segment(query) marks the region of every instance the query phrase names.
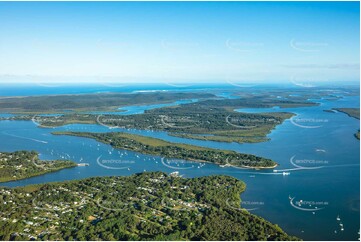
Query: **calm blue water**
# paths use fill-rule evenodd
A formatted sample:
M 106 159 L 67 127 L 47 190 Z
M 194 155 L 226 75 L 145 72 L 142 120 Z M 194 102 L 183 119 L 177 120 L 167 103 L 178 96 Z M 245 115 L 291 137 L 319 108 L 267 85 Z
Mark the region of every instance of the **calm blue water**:
M 189 100 L 181 100 L 170 103 L 160 104 L 149 105 L 137 106 L 127 106 L 119 108 L 120 110 L 124 110 L 124 112 L 119 113 L 119 115 L 123 115 L 138 114 L 144 113 L 145 110 L 149 110 L 159 108 L 184 104 L 196 102 L 199 100 L 197 99 L 191 99 Z
M 170 136 L 163 132 L 156 132 L 137 130 L 111 129 L 98 125 L 85 125 L 75 124 L 52 129 L 40 128 L 30 121 L 0 121 L 0 151 L 33 150 L 40 152 L 41 159 L 69 159 L 79 162 L 88 162 L 90 166 L 74 168 L 14 182 L 2 183 L 2 185 L 11 187 L 32 184 L 85 178 L 93 176 L 126 175 L 144 171 L 162 171 L 169 172 L 178 171 L 185 177 L 195 177 L 216 174 L 223 174 L 233 176 L 246 182 L 247 186 L 246 192 L 242 194 L 243 206 L 252 212 L 280 225 L 287 232 L 308 240 L 357 240 L 360 223 L 359 199 L 360 195 L 360 157 L 359 141 L 352 135 L 360 128 L 358 120 L 341 113 L 329 113 L 322 110 L 338 107 L 359 107 L 359 97 L 345 97 L 336 101 L 318 100 L 321 106 L 302 108 L 280 109 L 276 108 L 266 109 L 243 109 L 237 111 L 250 112 L 260 112 L 285 111 L 297 114 L 292 120 L 287 120 L 269 134 L 270 141 L 261 143 L 249 144 L 228 143 L 192 140 Z M 113 149 L 108 145 L 102 144 L 90 139 L 67 136 L 53 136 L 51 132 L 61 130 L 104 132 L 122 131 L 157 137 L 171 141 L 205 146 L 214 148 L 227 149 L 258 155 L 273 159 L 279 163 L 278 172 L 270 170 L 260 171 L 237 169 L 232 167 L 224 168 L 214 165 L 171 160 L 162 160 L 161 157 L 144 155 L 128 151 Z M 289 197 L 294 198 L 292 205 L 302 199 L 304 206 L 291 205 Z M 335 220 L 338 215 L 341 219 L 345 231 L 341 231 L 340 221 Z M 298 169 L 294 164 L 305 167 L 319 169 Z M 283 176 L 283 171 L 291 173 Z M 300 209 L 312 209 L 312 211 L 305 211 Z
M 128 106 L 120 107 L 118 112 L 116 111 L 112 112 L 96 111 L 86 112 L 84 113 L 97 114 L 107 114 L 124 115 L 141 114 L 145 112 L 143 111 L 159 108 L 184 104 L 196 102 L 199 100 L 197 99 L 190 99 L 188 100 L 181 100 L 169 103 L 165 103 L 148 105 L 130 106 Z
M 15 116 L 13 114 L 1 113 L 0 112 L 0 117 L 10 117 Z

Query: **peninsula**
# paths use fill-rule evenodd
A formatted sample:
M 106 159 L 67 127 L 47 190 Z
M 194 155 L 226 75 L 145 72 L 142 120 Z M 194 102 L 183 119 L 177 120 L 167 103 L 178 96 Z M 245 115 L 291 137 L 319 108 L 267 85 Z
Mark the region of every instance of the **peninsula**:
M 298 238 L 288 235 L 278 226 L 250 213 L 241 206 L 240 194 L 245 190 L 245 184 L 235 178 L 221 175 L 187 179 L 161 172 L 152 172 L 131 175 L 127 177 L 118 176 L 114 177 L 100 177 L 88 178 L 83 180 L 35 185 L 13 189 L 7 188 L 0 188 L 0 228 L 0 240 L 21 240 L 82 241 L 89 240 L 94 241 L 105 240 L 109 241 L 150 240 L 162 241 L 169 240 L 175 241 L 206 240 L 270 241 L 277 240 L 299 240 Z
M 75 167 L 77 164 L 71 161 L 58 160 L 50 161 L 46 161 L 38 159 L 38 154 L 34 151 L 18 151 L 14 152 L 0 152 L 0 182 L 4 182 L 16 180 L 24 179 L 63 169 L 73 167 Z

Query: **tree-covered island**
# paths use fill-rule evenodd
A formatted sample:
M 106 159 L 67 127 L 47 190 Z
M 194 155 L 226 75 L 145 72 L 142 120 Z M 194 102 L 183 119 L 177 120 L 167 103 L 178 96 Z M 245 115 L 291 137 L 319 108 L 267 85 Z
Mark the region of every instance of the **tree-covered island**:
M 146 154 L 162 156 L 169 158 L 175 158 L 193 161 L 214 163 L 219 165 L 232 166 L 261 169 L 262 168 L 273 168 L 277 166 L 277 163 L 269 159 L 249 154 L 238 153 L 234 151 L 214 149 L 179 143 L 174 143 L 155 138 L 126 133 L 117 132 L 105 133 L 77 132 L 52 132 L 56 135 L 70 135 L 91 138 L 104 143 L 109 144 L 115 148 L 124 149 Z

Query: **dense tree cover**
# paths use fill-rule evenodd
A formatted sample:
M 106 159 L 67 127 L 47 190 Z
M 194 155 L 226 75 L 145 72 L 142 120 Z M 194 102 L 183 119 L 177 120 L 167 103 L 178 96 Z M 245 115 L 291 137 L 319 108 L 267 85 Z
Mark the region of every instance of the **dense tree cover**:
M 36 122 L 40 124 L 40 127 L 53 127 L 73 123 L 96 123 L 112 127 L 117 127 L 148 130 L 159 130 L 166 131 L 175 136 L 180 136 L 188 138 L 219 141 L 226 142 L 259 142 L 267 140 L 266 135 L 277 125 L 282 123 L 285 119 L 289 118 L 293 115 L 289 113 L 273 113 L 255 114 L 241 113 L 227 110 L 223 108 L 210 108 L 206 106 L 200 106 L 196 103 L 189 105 L 180 105 L 175 107 L 161 108 L 147 111 L 143 114 L 131 115 L 101 115 L 73 113 L 56 116 L 40 116 L 22 115 L 4 118 L 10 120 L 28 120 L 32 119 Z
M 351 117 L 358 119 L 360 119 L 360 108 L 333 108 L 333 109 L 346 114 Z
M 225 99 L 220 102 L 217 100 L 210 100 L 202 101 L 198 103 L 201 106 L 215 107 L 222 108 L 232 109 L 239 108 L 268 108 L 272 107 L 277 106 L 284 108 L 297 107 L 312 106 L 316 106 L 317 104 L 306 100 L 303 98 L 300 100 L 286 100 L 278 99 L 273 96 L 271 96 L 267 93 L 263 95 L 249 95 L 246 97 L 231 99 Z
M 159 130 L 166 131 L 175 136 L 181 136 L 189 138 L 210 140 L 228 142 L 259 142 L 267 140 L 266 135 L 277 125 L 282 123 L 285 119 L 290 118 L 293 114 L 285 113 L 251 114 L 228 111 L 222 108 L 211 108 L 195 105 L 182 105 L 175 107 L 167 108 L 163 108 L 147 111 L 143 114 L 131 115 L 101 115 L 78 113 L 72 113 L 55 116 L 43 116 L 21 115 L 3 118 L 9 120 L 32 120 L 38 123 L 42 127 L 54 127 L 74 123 L 83 123 L 87 124 L 96 123 L 112 127 L 117 127 L 148 130 Z
M 60 160 L 49 161 L 39 160 L 37 152 L 33 151 L 17 151 L 15 152 L 0 152 L 0 182 L 23 179 L 35 176 L 44 174 L 49 172 L 53 172 L 61 169 L 68 168 L 76 166 L 76 162 Z
M 87 111 L 98 110 L 115 110 L 122 106 L 151 104 L 173 102 L 181 99 L 208 98 L 214 97 L 214 94 L 204 93 L 196 93 L 186 92 L 182 93 L 176 92 L 155 92 L 153 93 L 136 93 L 132 94 L 122 93 L 103 93 L 95 94 L 61 95 L 39 96 L 15 97 L 17 98 L 12 97 L 0 99 L 0 111 L 5 112 L 39 112 L 43 113 L 48 112 L 62 112 L 72 110 L 83 110 Z
M 76 113 L 68 113 L 58 116 L 42 116 L 22 115 L 20 116 L 1 118 L 11 120 L 28 120 L 32 119 L 41 125 L 39 127 L 51 127 L 64 125 L 74 123 L 97 123 L 112 127 L 121 127 L 133 129 L 154 130 L 167 131 L 170 135 L 196 139 L 226 142 L 236 142 L 240 143 L 249 142 L 257 142 L 268 141 L 267 134 L 286 119 L 290 118 L 294 114 L 281 112 L 277 113 L 266 113 L 258 114 L 240 113 L 233 110 L 239 108 L 262 107 L 271 107 L 275 106 L 286 107 L 297 107 L 315 105 L 315 104 L 302 99 L 290 100 L 282 100 L 278 99 L 272 95 L 266 95 L 258 96 L 255 94 L 248 94 L 244 97 L 235 99 L 216 99 L 213 95 L 204 93 L 199 93 L 200 102 L 179 105 L 149 110 L 142 114 L 130 115 L 124 115 L 108 114 L 100 116 L 94 114 Z M 86 101 L 81 95 L 75 99 L 70 95 L 70 100 L 76 101 L 80 100 L 80 104 L 76 102 L 72 105 L 76 107 L 83 104 L 82 110 L 87 111 L 95 110 L 93 102 L 97 102 L 97 96 L 89 100 L 89 106 L 84 105 Z M 149 95 L 144 93 L 136 96 L 126 102 L 124 96 L 130 97 L 129 94 L 121 96 L 117 105 L 120 106 L 124 103 L 131 105 L 138 104 Z M 157 102 L 166 102 L 172 97 L 162 94 L 153 96 L 146 103 L 151 103 L 156 98 Z M 194 97 L 192 93 L 172 93 L 173 100 L 189 98 Z M 114 94 L 104 95 L 102 98 L 106 100 L 114 98 Z M 65 104 L 56 105 L 56 111 Z M 71 103 L 64 102 L 69 106 L 67 109 L 71 110 Z M 47 109 L 43 108 L 38 110 L 44 113 Z M 98 105 L 103 105 L 104 101 L 100 101 Z M 109 108 L 114 108 L 113 104 L 109 104 Z
M 237 179 L 227 176 L 214 176 L 186 179 L 160 172 L 135 174 L 129 177 L 101 177 L 89 178 L 84 180 L 56 183 L 13 189 L 0 188 L 0 203 L 5 204 L 0 207 L 1 218 L 6 218 L 0 220 L 0 240 L 28 240 L 32 239 L 45 240 L 295 240 L 296 238 L 288 235 L 277 226 L 257 216 L 251 214 L 240 207 L 240 193 L 244 191 L 246 185 Z
M 335 108 L 333 109 L 346 114 L 350 117 L 357 118 L 355 119 L 360 119 L 360 108 Z M 359 141 L 360 139 L 360 130 L 358 130 L 354 135 Z
M 209 162 L 221 165 L 231 165 L 240 167 L 261 168 L 272 168 L 278 165 L 274 161 L 261 157 L 249 154 L 238 153 L 233 151 L 223 150 L 208 148 L 185 144 L 173 143 L 155 138 L 125 133 L 116 132 L 108 133 L 75 132 L 74 132 L 55 132 L 52 134 L 65 135 L 69 135 L 85 137 L 96 139 L 98 141 L 109 144 L 116 148 L 130 150 L 146 154 L 163 156 L 169 158 L 176 158 L 194 161 L 200 161 Z

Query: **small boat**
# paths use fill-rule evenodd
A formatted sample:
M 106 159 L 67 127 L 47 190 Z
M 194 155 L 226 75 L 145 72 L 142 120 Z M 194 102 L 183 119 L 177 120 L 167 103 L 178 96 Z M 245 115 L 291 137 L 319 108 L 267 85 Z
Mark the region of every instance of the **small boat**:
M 179 176 L 179 172 L 177 171 L 173 172 L 172 171 L 169 175 L 173 177 L 178 177 Z
M 337 221 L 341 221 L 340 220 L 339 214 L 336 219 Z

